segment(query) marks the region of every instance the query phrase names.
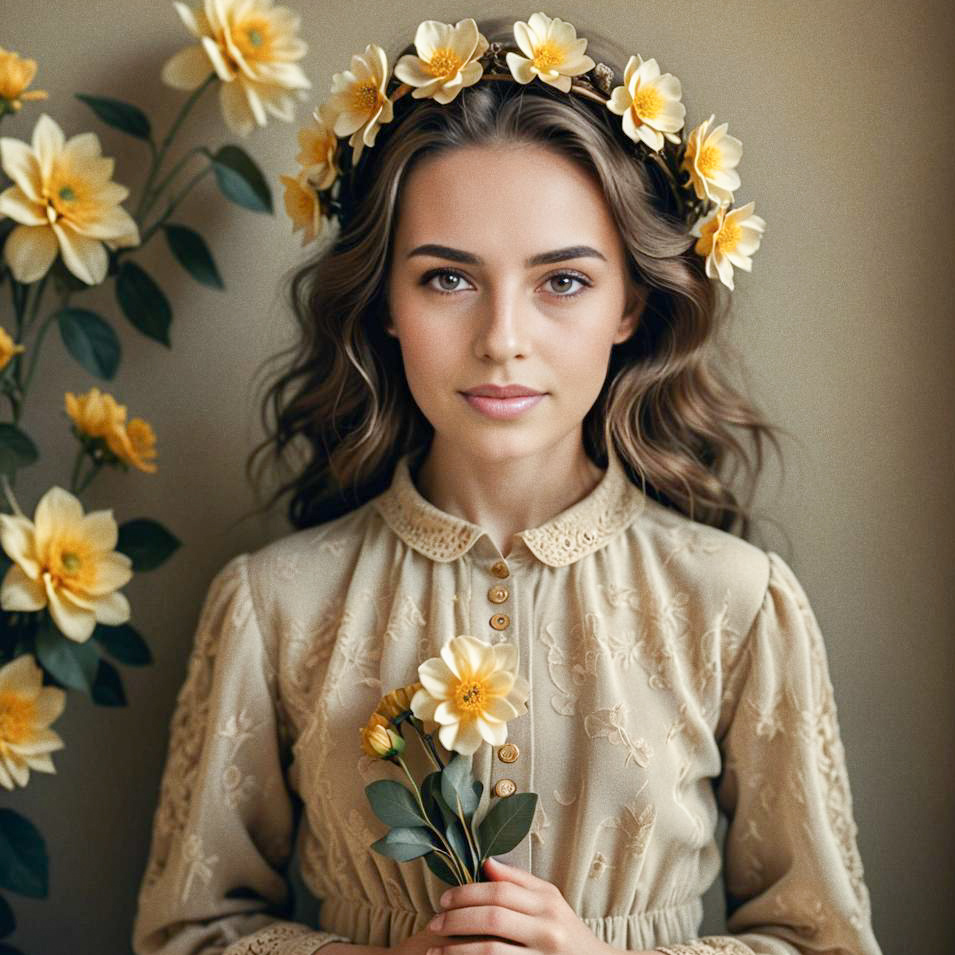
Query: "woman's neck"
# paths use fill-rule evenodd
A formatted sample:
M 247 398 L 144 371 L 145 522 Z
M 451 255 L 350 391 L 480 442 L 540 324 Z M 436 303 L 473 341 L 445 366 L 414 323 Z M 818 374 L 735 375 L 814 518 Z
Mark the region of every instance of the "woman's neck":
M 541 525 L 589 494 L 600 480 L 604 473 L 588 458 L 581 442 L 576 445 L 570 442 L 546 449 L 538 455 L 489 460 L 478 458 L 440 441 L 436 436 L 417 474 L 416 484 L 421 495 L 442 511 L 462 518 L 483 528 L 504 557 L 510 552 L 513 534 Z

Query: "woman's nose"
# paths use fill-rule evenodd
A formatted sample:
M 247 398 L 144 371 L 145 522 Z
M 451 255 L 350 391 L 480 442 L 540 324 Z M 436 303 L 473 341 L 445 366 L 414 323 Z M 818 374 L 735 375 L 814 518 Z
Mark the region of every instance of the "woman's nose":
M 489 296 L 478 319 L 478 327 L 475 339 L 475 351 L 478 357 L 499 362 L 521 357 L 526 357 L 529 351 L 529 341 L 530 323 L 526 314 L 527 308 L 520 300 L 517 293 L 500 290 Z

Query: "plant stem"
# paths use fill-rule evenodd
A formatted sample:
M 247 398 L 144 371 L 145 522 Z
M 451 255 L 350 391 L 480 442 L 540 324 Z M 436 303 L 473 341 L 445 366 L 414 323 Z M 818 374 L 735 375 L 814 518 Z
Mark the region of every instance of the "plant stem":
M 171 182 L 194 154 L 202 152 L 205 147 L 197 146 L 187 151 L 176 164 L 168 175 L 156 186 L 151 197 L 142 210 L 142 219 L 143 223 L 158 198 L 163 191 Z
M 142 248 L 146 243 L 171 215 L 175 209 L 193 187 L 197 183 L 209 173 L 213 168 L 212 162 L 193 177 L 187 184 L 175 197 L 169 204 L 161 217 L 142 234 L 138 248 Z
M 134 219 L 140 223 L 156 177 L 163 160 L 174 137 L 182 123 L 203 92 L 213 81 L 217 75 L 213 70 L 203 83 L 195 89 L 187 99 L 162 143 L 159 150 L 152 163 Z
M 53 321 L 61 310 L 66 307 L 71 293 L 65 289 L 61 299 L 60 308 L 50 314 L 41 324 L 31 348 L 30 362 L 25 380 L 20 387 L 21 394 L 26 395 L 36 367 L 39 356 L 41 344 L 46 333 Z M 23 410 L 21 405 L 19 410 Z M 17 420 L 20 418 L 18 413 Z
M 424 733 L 413 718 L 410 722 L 417 734 L 423 748 L 426 754 L 436 769 L 440 771 L 444 768 L 434 749 L 430 735 Z
M 455 868 L 455 875 L 461 880 L 460 884 L 472 881 L 466 871 L 462 871 L 462 866 L 442 833 L 431 822 L 422 801 L 419 788 L 403 759 L 397 754 L 396 758 L 411 783 L 414 794 L 423 818 L 427 820 L 428 826 L 438 837 L 448 853 Z
M 481 862 L 478 850 L 470 830 L 470 826 L 465 818 L 459 795 L 456 794 L 457 812 L 459 818 L 461 822 L 470 848 L 473 854 L 477 868 L 477 877 L 480 878 L 480 866 Z

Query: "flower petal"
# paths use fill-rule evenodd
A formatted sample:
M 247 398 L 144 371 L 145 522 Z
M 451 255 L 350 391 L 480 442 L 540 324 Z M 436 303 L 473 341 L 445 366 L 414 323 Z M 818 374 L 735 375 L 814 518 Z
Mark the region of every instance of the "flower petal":
M 103 282 L 108 269 L 108 255 L 101 241 L 82 235 L 66 220 L 62 219 L 55 222 L 51 226 L 57 237 L 64 263 L 71 272 L 89 285 L 97 285 Z
M 46 274 L 56 258 L 59 248 L 56 235 L 50 226 L 17 225 L 8 237 L 4 246 L 4 258 L 14 276 L 19 282 L 30 283 L 36 282 Z
M 34 611 L 42 609 L 47 603 L 46 592 L 42 578 L 30 578 L 18 564 L 13 564 L 8 570 L 0 587 L 0 604 L 5 610 L 16 611 Z
M 43 204 L 42 189 L 42 175 L 38 159 L 28 143 L 8 137 L 0 137 L 0 164 L 16 185 L 33 201 L 41 205 Z
M 48 224 L 48 218 L 44 213 L 43 206 L 31 199 L 19 186 L 13 185 L 3 191 L 0 195 L 0 216 L 5 215 L 22 224 L 39 226 Z
M 181 50 L 168 59 L 164 64 L 160 74 L 162 82 L 173 88 L 184 90 L 196 90 L 214 70 L 212 64 L 204 46 L 197 43 Z

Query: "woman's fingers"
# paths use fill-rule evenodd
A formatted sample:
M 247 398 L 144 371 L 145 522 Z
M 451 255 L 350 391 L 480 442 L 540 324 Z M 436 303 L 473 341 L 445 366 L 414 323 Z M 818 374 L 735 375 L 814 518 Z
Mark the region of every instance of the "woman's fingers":
M 476 905 L 450 909 L 436 917 L 428 926 L 428 930 L 444 936 L 477 935 L 490 935 L 531 948 L 537 948 L 541 938 L 548 930 L 540 918 L 497 905 Z

